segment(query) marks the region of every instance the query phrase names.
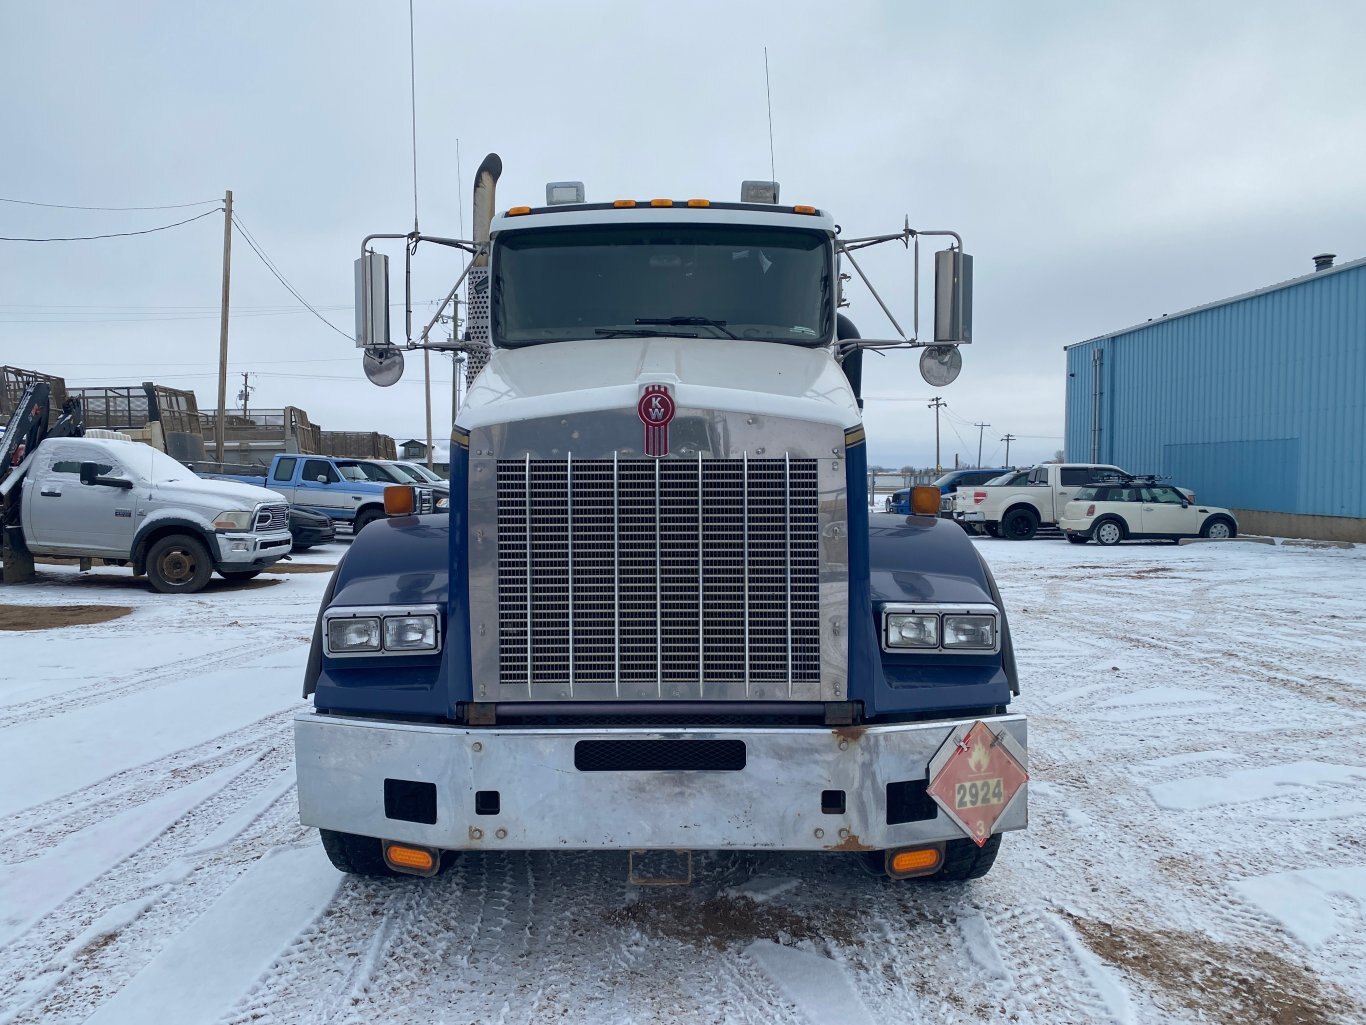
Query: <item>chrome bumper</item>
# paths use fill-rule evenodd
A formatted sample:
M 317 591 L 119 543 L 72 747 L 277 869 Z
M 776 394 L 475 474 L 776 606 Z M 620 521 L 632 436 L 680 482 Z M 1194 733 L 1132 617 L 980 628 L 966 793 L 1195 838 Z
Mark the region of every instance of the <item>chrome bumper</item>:
M 954 518 L 961 521 L 978 523 L 986 521 L 986 515 L 978 510 L 962 511 L 955 510 L 954 514 Z
M 967 834 L 940 810 L 919 821 L 887 824 L 888 784 L 926 780 L 930 761 L 958 727 L 960 735 L 975 719 L 867 727 L 640 729 L 463 728 L 336 717 L 309 711 L 294 718 L 300 818 L 303 825 L 448 849 L 701 849 L 866 850 L 961 838 Z M 576 767 L 576 744 L 601 741 L 742 741 L 744 768 L 734 770 L 586 771 Z M 435 785 L 435 824 L 386 815 L 386 779 Z M 1022 714 L 983 718 L 994 731 L 1005 729 L 1023 752 L 1027 751 L 1027 720 Z M 995 831 L 1024 829 L 1027 824 L 1027 793 L 1021 793 L 1007 808 Z M 497 792 L 498 814 L 476 814 L 476 792 Z M 824 813 L 827 791 L 843 791 L 843 813 Z
M 216 535 L 219 563 L 234 566 L 261 565 L 276 561 L 291 552 L 292 536 L 287 529 L 263 534 L 241 533 L 228 533 Z

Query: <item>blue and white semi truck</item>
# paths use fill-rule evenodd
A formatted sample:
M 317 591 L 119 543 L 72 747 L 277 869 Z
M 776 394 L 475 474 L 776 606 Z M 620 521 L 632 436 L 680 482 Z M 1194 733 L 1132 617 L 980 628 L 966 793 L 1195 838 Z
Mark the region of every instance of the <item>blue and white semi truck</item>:
M 937 517 L 939 490 L 928 487 L 911 516 L 870 513 L 859 370 L 864 348 L 922 347 L 922 372 L 936 385 L 957 375 L 959 343 L 970 341 L 970 263 L 954 233 L 912 230 L 846 241 L 828 212 L 778 204 L 776 183 L 745 183 L 742 203 L 654 199 L 587 203 L 577 182 L 550 185 L 545 206 L 492 213 L 498 158 L 489 157 L 475 186 L 476 236 L 470 241 L 405 236 L 469 249 L 471 386 L 452 430 L 449 515 L 393 515 L 360 534 L 339 566 L 320 610 L 304 689 L 313 706 L 295 719 L 300 812 L 338 868 L 351 873 L 435 875 L 458 851 L 617 849 L 631 853 L 632 878 L 649 878 L 650 852 L 688 852 L 727 849 L 850 852 L 893 878 L 970 879 L 990 869 L 1004 832 L 1027 826 L 1027 720 L 1006 707 L 1019 688 L 1006 610 L 989 569 L 963 531 Z M 914 248 L 925 234 L 952 235 L 956 244 L 936 255 L 935 340 L 864 340 L 842 314 L 842 283 L 859 247 L 897 241 Z M 368 246 L 358 262 L 358 334 L 371 359 L 391 359 L 384 262 Z

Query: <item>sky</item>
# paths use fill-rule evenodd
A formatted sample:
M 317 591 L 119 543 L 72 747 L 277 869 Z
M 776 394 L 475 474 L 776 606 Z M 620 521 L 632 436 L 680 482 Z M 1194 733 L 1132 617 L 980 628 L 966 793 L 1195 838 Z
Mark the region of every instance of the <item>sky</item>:
M 999 465 L 1010 432 L 1012 464 L 1050 458 L 1063 444 L 1064 345 L 1311 271 L 1313 253 L 1366 256 L 1366 60 L 1366 6 L 1354 4 L 894 2 L 496 3 L 414 0 L 418 221 L 427 234 L 468 235 L 472 173 L 490 150 L 504 160 L 496 206 L 543 203 L 545 181 L 583 179 L 589 200 L 661 196 L 738 199 L 740 180 L 770 176 L 764 47 L 772 99 L 772 164 L 785 201 L 829 209 L 847 236 L 940 227 L 959 231 L 975 261 L 974 339 L 957 382 L 936 391 L 920 381 L 915 352 L 868 356 L 864 375 L 870 462 L 890 466 L 935 464 L 933 395 L 943 396 L 940 463 L 975 463 L 980 422 L 984 464 Z M 280 273 L 338 332 L 301 307 L 239 234 L 233 238 L 229 404 L 249 372 L 255 407 L 299 406 L 327 430 L 379 430 L 401 439 L 425 435 L 422 356 L 412 353 L 402 382 L 382 390 L 365 381 L 353 343 L 352 264 L 365 234 L 408 231 L 414 221 L 408 6 L 397 2 L 50 3 L 0 5 L 0 200 L 101 207 L 199 205 L 144 211 L 73 210 L 0 201 L 0 236 L 51 237 L 141 230 L 208 213 L 190 224 L 141 236 L 78 242 L 0 242 L 0 361 L 90 385 L 156 382 L 195 389 L 201 408 L 216 406 L 223 221 L 213 202 L 232 189 L 236 215 Z M 909 328 L 913 277 L 908 253 L 885 245 L 860 260 L 902 323 Z M 455 251 L 424 246 L 413 269 L 420 324 L 460 271 Z M 432 356 L 434 435 L 449 434 L 451 362 Z M 848 312 L 867 338 L 892 334 L 874 301 L 856 284 Z

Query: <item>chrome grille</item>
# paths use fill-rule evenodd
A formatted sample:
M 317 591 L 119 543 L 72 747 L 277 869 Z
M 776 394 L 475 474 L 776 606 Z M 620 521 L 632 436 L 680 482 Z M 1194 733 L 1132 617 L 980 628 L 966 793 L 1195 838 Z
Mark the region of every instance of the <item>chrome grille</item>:
M 766 693 L 819 684 L 821 678 L 818 469 L 815 459 L 527 460 L 497 461 L 499 681 L 506 686 L 556 685 L 601 694 L 603 685 L 677 695 L 681 686 L 698 697 L 747 696 L 752 684 Z
M 269 532 L 286 529 L 288 522 L 288 506 L 284 504 L 258 506 L 256 514 L 254 528 L 256 532 Z

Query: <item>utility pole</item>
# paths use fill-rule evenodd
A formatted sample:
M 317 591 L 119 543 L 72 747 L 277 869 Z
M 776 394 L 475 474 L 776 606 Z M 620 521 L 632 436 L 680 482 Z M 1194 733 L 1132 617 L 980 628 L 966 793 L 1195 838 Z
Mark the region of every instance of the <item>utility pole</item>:
M 989 423 L 976 423 L 973 425 L 979 427 L 979 447 L 976 465 L 980 469 L 982 465 L 982 444 L 983 432 L 985 428 L 991 426 Z
M 224 459 L 224 448 L 226 423 L 228 344 L 231 245 L 232 231 L 232 193 L 229 189 L 225 195 L 225 214 L 222 277 L 217 421 L 216 426 L 216 461 L 222 463 Z
M 1015 435 L 1009 433 L 1001 438 L 1001 441 L 1005 442 L 1006 446 L 1005 465 L 1008 467 L 1012 465 L 1010 462 L 1009 453 L 1010 444 L 1013 440 L 1017 440 Z
M 432 425 L 430 349 L 424 345 L 423 351 L 426 427 L 426 452 L 428 469 L 432 464 L 432 448 L 433 444 Z
M 239 397 L 241 401 L 242 415 L 244 419 L 248 416 L 249 395 L 251 390 L 249 383 L 249 372 L 243 372 L 243 385 Z
M 927 407 L 935 410 L 936 440 L 936 472 L 941 472 L 942 468 L 940 460 L 940 410 L 946 403 L 938 396 L 934 396 Z

